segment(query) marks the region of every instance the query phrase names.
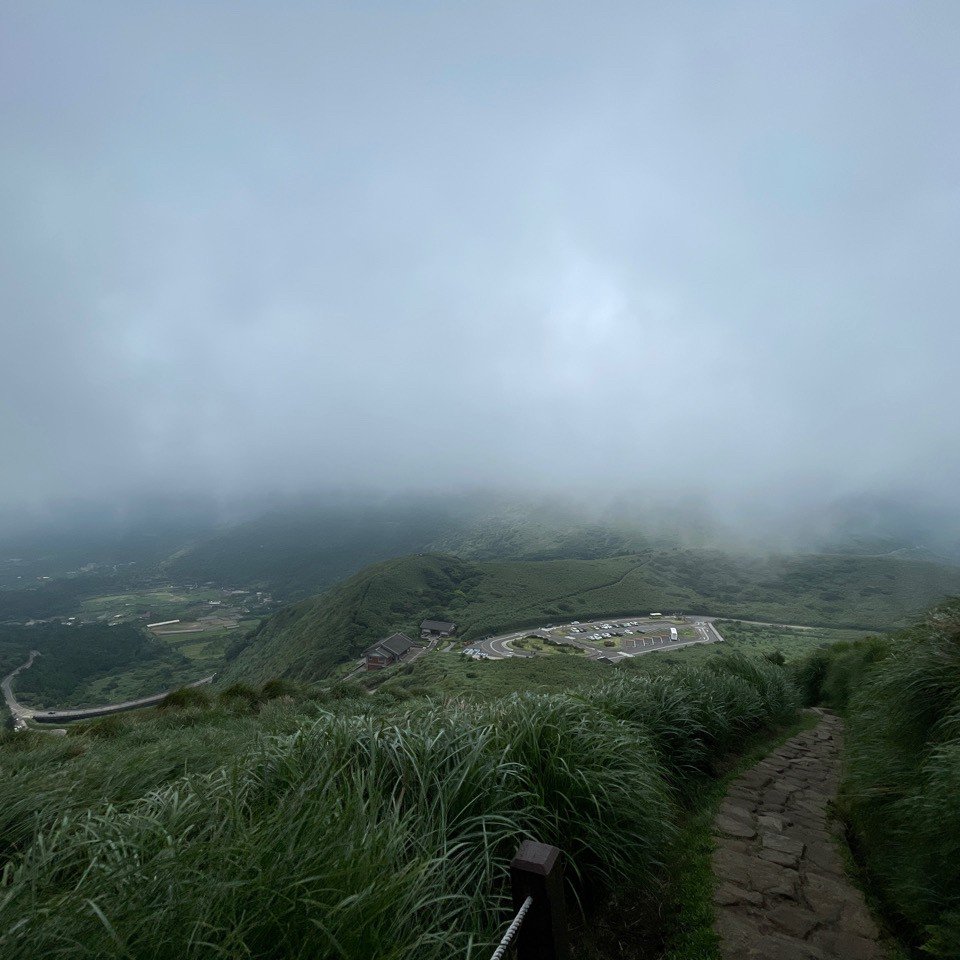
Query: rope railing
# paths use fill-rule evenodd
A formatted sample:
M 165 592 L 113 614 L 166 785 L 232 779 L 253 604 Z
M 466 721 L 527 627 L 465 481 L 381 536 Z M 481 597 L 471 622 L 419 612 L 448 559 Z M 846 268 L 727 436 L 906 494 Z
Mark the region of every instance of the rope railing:
M 521 926 L 526 915 L 533 903 L 533 896 L 527 896 L 513 920 L 506 931 L 499 944 L 492 955 L 491 960 L 502 960 Z
M 562 874 L 562 856 L 559 848 L 531 841 L 523 841 L 510 866 L 513 906 L 516 912 L 490 960 L 502 960 L 511 946 L 515 944 L 517 960 L 570 960 L 564 909 L 564 896 Z

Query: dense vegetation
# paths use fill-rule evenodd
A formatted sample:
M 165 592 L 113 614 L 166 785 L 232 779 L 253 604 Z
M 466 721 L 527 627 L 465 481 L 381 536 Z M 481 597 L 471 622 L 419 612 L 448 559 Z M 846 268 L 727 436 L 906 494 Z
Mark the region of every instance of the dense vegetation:
M 697 612 L 787 623 L 827 624 L 865 629 L 887 629 L 960 587 L 960 568 L 886 558 L 846 557 L 746 558 L 702 551 L 650 550 L 643 553 L 603 560 L 559 560 L 474 563 L 450 556 L 430 555 L 402 558 L 371 567 L 321 596 L 302 602 L 264 621 L 257 632 L 232 646 L 227 678 L 262 682 L 273 675 L 313 680 L 324 676 L 337 664 L 354 657 L 375 640 L 391 632 L 413 630 L 422 617 L 444 617 L 458 622 L 465 640 L 516 627 L 543 625 L 544 621 L 657 610 Z
M 470 623 L 477 630 L 534 624 L 548 618 L 627 614 L 647 610 L 697 612 L 742 619 L 874 630 L 901 624 L 960 587 L 960 568 L 925 562 L 876 557 L 793 556 L 742 556 L 713 551 L 650 549 L 633 555 L 602 560 L 562 560 L 546 562 L 496 562 L 479 565 L 484 573 L 470 611 Z
M 715 623 L 727 643 L 743 653 L 780 654 L 788 662 L 800 660 L 808 656 L 812 650 L 822 645 L 858 639 L 866 635 L 864 631 L 838 629 L 822 627 L 801 627 L 751 623 L 734 620 L 720 620 Z M 696 659 L 713 654 L 709 646 L 684 647 L 667 655 L 689 659 Z
M 646 901 L 660 901 L 674 865 L 676 824 L 693 784 L 710 776 L 719 757 L 743 746 L 755 731 L 793 717 L 799 699 L 786 671 L 762 659 L 719 658 L 706 667 L 669 669 L 664 675 L 622 675 L 557 694 L 531 693 L 503 698 L 412 701 L 402 710 L 392 697 L 273 699 L 242 687 L 222 693 L 214 710 L 203 706 L 204 694 L 180 698 L 154 720 L 108 718 L 60 740 L 33 734 L 0 741 L 0 840 L 6 861 L 0 910 L 0 952 L 6 958 L 97 956 L 188 959 L 192 957 L 385 958 L 396 960 L 484 956 L 503 919 L 505 869 L 520 839 L 530 836 L 565 848 L 574 903 L 591 912 L 616 890 L 643 890 Z
M 238 640 L 227 652 L 228 661 L 238 660 L 224 671 L 227 679 L 251 679 L 260 683 L 273 676 L 309 680 L 323 677 L 338 663 L 358 656 L 366 647 L 390 633 L 403 630 L 413 637 L 419 636 L 419 622 L 426 616 L 447 616 L 472 593 L 480 572 L 455 558 L 425 556 L 392 561 L 372 566 L 316 599 L 293 605 L 262 622 L 248 637 Z
M 0 665 L 11 669 L 24 661 L 32 649 L 40 652 L 32 667 L 18 675 L 14 685 L 17 696 L 26 705 L 69 706 L 94 680 L 110 678 L 122 671 L 134 669 L 146 673 L 158 684 L 147 692 L 155 692 L 173 684 L 182 677 L 182 666 L 189 666 L 189 661 L 139 628 L 129 624 L 90 624 L 75 626 L 47 623 L 29 627 L 0 624 Z
M 960 957 L 960 610 L 960 601 L 953 601 L 934 610 L 922 623 L 896 636 L 835 645 L 817 653 L 804 664 L 800 675 L 808 700 L 820 700 L 843 711 L 847 716 L 846 776 L 841 788 L 840 810 L 847 823 L 867 879 L 891 921 L 906 939 L 928 954 L 945 958 Z

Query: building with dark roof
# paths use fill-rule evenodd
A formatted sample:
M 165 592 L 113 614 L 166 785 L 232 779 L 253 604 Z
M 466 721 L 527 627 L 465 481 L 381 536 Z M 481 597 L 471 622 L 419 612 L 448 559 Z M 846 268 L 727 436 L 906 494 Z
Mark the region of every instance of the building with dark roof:
M 421 638 L 427 638 L 444 637 L 449 636 L 456 632 L 456 624 L 451 622 L 426 619 L 420 624 Z
M 412 647 L 418 646 L 415 642 L 402 633 L 397 633 L 383 640 L 379 641 L 368 649 L 365 654 L 365 664 L 367 670 L 381 669 L 396 663 L 406 655 Z

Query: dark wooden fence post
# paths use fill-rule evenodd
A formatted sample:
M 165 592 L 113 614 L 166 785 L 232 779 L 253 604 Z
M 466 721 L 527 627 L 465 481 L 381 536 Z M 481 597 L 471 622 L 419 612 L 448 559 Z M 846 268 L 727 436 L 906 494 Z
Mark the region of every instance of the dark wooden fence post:
M 514 911 L 519 910 L 527 897 L 532 897 L 532 904 L 516 937 L 518 960 L 571 960 L 565 916 L 561 852 L 558 848 L 532 841 L 523 841 L 510 867 Z

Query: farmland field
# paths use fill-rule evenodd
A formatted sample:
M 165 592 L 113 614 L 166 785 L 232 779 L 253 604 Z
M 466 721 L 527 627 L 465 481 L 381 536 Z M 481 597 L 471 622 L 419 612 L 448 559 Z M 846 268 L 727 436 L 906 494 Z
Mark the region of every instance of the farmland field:
M 118 615 L 123 618 L 148 618 L 154 621 L 186 617 L 218 610 L 223 605 L 224 595 L 222 590 L 211 588 L 184 588 L 172 586 L 164 589 L 140 590 L 90 597 L 83 600 L 80 606 L 80 613 L 86 618 L 97 617 L 107 619 Z

